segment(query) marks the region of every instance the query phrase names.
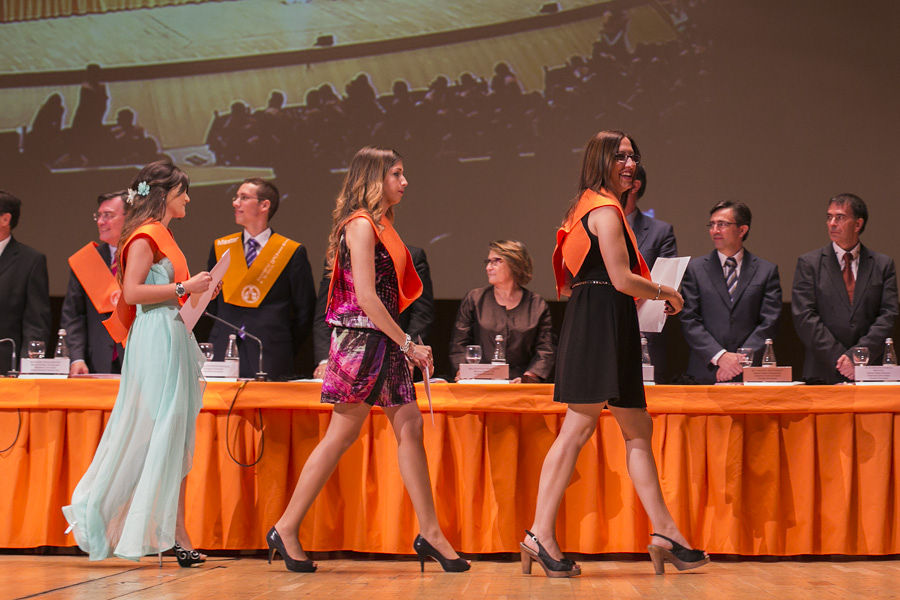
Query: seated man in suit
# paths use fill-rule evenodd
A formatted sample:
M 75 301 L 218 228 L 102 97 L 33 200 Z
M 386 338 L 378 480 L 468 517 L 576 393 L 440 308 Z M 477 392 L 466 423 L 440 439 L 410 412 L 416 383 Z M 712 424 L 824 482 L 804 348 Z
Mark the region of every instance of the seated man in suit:
M 867 207 L 862 199 L 852 194 L 841 194 L 830 199 L 827 206 L 826 224 L 831 243 L 799 257 L 793 282 L 792 297 L 792 314 L 795 328 L 806 349 L 803 376 L 807 382 L 831 384 L 854 379 L 854 369 L 849 349 L 857 345 L 869 347 L 871 364 L 880 364 L 886 338 L 891 336 L 898 314 L 898 292 L 894 262 L 890 257 L 873 251 L 861 244 L 860 237 L 865 228 L 868 217 Z
M 423 285 L 422 295 L 400 314 L 399 321 L 401 328 L 409 334 L 413 340 L 417 340 L 419 336 L 426 341 L 435 317 L 433 287 L 426 255 L 422 248 L 407 246 L 413 260 L 416 271 Z M 313 377 L 321 379 L 324 375 L 329 353 L 331 334 L 331 328 L 325 320 L 331 276 L 331 272 L 327 267 L 327 258 L 319 288 L 313 326 L 313 335 L 314 357 L 317 365 Z
M 42 341 L 49 344 L 51 321 L 46 256 L 12 238 L 11 232 L 18 224 L 21 208 L 21 201 L 10 193 L 0 190 L 0 338 L 11 338 L 20 356 L 24 355 L 23 344 L 32 341 Z M 8 343 L 0 344 L 0 373 L 15 369 L 19 366 L 11 363 L 12 348 Z
M 125 218 L 124 191 L 101 194 L 97 199 L 98 209 L 94 216 L 97 225 L 100 244 L 90 242 L 68 259 L 71 271 L 61 313 L 60 326 L 66 330 L 71 362 L 70 375 L 93 373 L 119 373 L 124 352 L 122 346 L 114 342 L 102 322 L 110 316 L 120 291 L 117 277 L 116 252 Z
M 647 179 L 644 167 L 638 164 L 635 170 L 633 184 L 627 195 L 624 210 L 627 220 L 635 235 L 639 251 L 651 270 L 658 257 L 678 257 L 677 244 L 672 225 L 643 213 L 637 206 L 639 200 L 644 196 L 647 186 Z M 657 383 L 662 383 L 666 378 L 666 357 L 663 337 L 661 333 L 649 332 L 644 334 L 647 339 L 651 361 L 655 368 L 655 378 Z
M 702 385 L 734 380 L 743 373 L 736 351 L 740 347 L 754 348 L 755 364 L 759 364 L 765 339 L 774 338 L 782 308 L 782 294 L 777 265 L 751 254 L 744 246 L 750 229 L 752 214 L 744 203 L 725 201 L 712 206 L 708 227 L 715 249 L 711 254 L 692 259 L 687 267 L 682 284 L 684 307 L 681 314 L 682 329 L 690 350 L 687 375 Z
M 296 374 L 294 358 L 298 349 L 310 330 L 315 302 L 315 290 L 306 249 L 303 245 L 273 232 L 269 225 L 279 206 L 280 196 L 276 187 L 270 182 L 257 178 L 249 178 L 242 183 L 232 201 L 236 223 L 243 227 L 243 231 L 217 239 L 211 249 L 208 264 L 210 271 L 226 250 L 230 250 L 230 266 L 224 277 L 222 292 L 210 306 L 209 311 L 263 340 L 264 353 L 262 369 L 272 379 L 284 379 Z M 255 341 L 238 335 L 241 377 L 252 377 L 260 370 L 258 346 Z M 216 321 L 208 339 L 214 346 L 215 360 L 223 360 L 231 330 Z

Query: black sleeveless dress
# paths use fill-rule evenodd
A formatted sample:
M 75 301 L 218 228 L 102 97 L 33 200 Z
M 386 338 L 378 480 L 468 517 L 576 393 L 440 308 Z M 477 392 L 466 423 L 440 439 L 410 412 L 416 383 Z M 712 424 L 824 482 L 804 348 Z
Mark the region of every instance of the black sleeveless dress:
M 640 333 L 634 298 L 620 292 L 612 285 L 600 251 L 597 238 L 587 227 L 589 213 L 581 219 L 590 239 L 590 248 L 580 270 L 572 282 L 572 294 L 567 304 L 558 347 L 554 394 L 554 401 L 574 404 L 607 403 L 614 406 L 640 408 L 646 407 L 642 375 Z M 625 238 L 631 269 L 638 264 L 637 252 L 626 233 Z

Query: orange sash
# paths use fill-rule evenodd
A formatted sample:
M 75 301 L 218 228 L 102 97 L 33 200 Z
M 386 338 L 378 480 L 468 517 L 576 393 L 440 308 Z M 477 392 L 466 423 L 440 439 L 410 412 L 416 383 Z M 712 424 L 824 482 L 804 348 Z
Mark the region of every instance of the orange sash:
M 638 263 L 632 271 L 650 281 L 650 272 L 640 252 L 633 232 L 628 224 L 619 201 L 605 189 L 598 193 L 590 189 L 583 192 L 570 219 L 557 231 L 557 242 L 553 254 L 553 265 L 558 297 L 561 297 L 566 281 L 565 271 L 568 270 L 573 276 L 578 273 L 590 248 L 590 238 L 581 220 L 589 212 L 601 206 L 615 206 L 637 255 Z
M 422 283 L 414 267 L 413 261 L 409 252 L 402 240 L 388 219 L 382 217 L 381 224 L 383 228 L 380 232 L 371 216 L 364 211 L 360 210 L 351 214 L 341 226 L 342 228 L 353 219 L 362 217 L 368 221 L 375 231 L 378 238 L 386 248 L 392 260 L 397 275 L 399 296 L 399 312 L 404 310 L 421 295 L 423 288 Z M 332 275 L 328 292 L 328 301 L 331 302 L 334 282 L 339 273 L 340 268 L 337 251 L 333 263 Z
M 260 251 L 257 257 L 248 269 L 243 244 L 243 234 L 240 232 L 217 239 L 214 244 L 216 259 L 220 260 L 225 251 L 230 249 L 232 258 L 223 280 L 223 297 L 226 303 L 249 308 L 257 308 L 264 299 L 289 262 L 300 243 L 289 239 L 276 233 L 272 233 L 266 244 Z
M 127 254 L 131 241 L 141 236 L 148 237 L 156 247 L 158 251 L 170 260 L 174 268 L 174 281 L 179 282 L 189 279 L 189 273 L 185 257 L 172 236 L 171 232 L 159 222 L 151 222 L 137 228 L 129 237 L 119 250 L 123 270 L 127 259 Z M 103 322 L 114 341 L 124 344 L 127 335 L 136 313 L 135 307 L 126 303 L 124 298 L 120 296 L 116 304 L 115 311 L 108 319 Z M 183 303 L 185 298 L 181 298 L 178 303 Z
M 73 273 L 79 281 L 97 312 L 101 314 L 113 312 L 120 293 L 120 288 L 109 267 L 97 250 L 98 244 L 94 242 L 90 242 L 68 258 L 68 262 Z

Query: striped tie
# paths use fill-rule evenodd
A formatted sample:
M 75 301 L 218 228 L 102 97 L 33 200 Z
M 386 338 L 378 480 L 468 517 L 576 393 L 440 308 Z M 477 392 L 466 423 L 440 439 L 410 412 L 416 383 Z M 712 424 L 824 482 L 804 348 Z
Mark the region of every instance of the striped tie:
M 725 277 L 727 289 L 732 302 L 734 301 L 734 294 L 737 283 L 737 272 L 736 274 L 737 263 L 735 257 L 727 257 L 725 263 Z
M 245 257 L 248 268 L 253 262 L 257 256 L 259 244 L 254 238 L 250 238 L 246 243 L 246 248 Z

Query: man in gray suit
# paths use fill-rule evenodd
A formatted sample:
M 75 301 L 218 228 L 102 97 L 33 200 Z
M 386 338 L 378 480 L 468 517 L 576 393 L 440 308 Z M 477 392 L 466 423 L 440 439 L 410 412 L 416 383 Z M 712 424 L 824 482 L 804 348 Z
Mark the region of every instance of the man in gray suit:
M 677 246 L 672 225 L 643 213 L 637 206 L 639 200 L 644 196 L 647 186 L 646 172 L 640 163 L 636 168 L 632 187 L 627 194 L 624 210 L 628 222 L 634 232 L 639 251 L 651 270 L 658 257 L 678 257 Z M 659 333 L 645 333 L 657 383 L 663 383 L 667 378 L 667 363 L 663 336 Z
M 90 373 L 119 373 L 124 352 L 123 347 L 113 341 L 102 322 L 109 317 L 113 306 L 110 298 L 105 297 L 106 288 L 97 285 L 96 271 L 107 269 L 109 273 L 105 278 L 112 282 L 116 272 L 116 252 L 125 218 L 124 191 L 101 194 L 97 199 L 98 208 L 94 216 L 101 244 L 90 243 L 69 259 L 71 270 L 68 285 L 61 312 L 60 325 L 67 333 L 67 342 L 71 358 L 70 375 L 78 375 Z M 93 252 L 99 255 L 99 262 Z M 83 260 L 92 257 L 93 261 Z
M 690 350 L 687 374 L 700 384 L 730 381 L 740 377 L 742 370 L 736 351 L 740 347 L 754 348 L 755 364 L 759 364 L 765 339 L 774 338 L 782 307 L 782 295 L 777 266 L 750 253 L 744 247 L 750 228 L 752 215 L 746 204 L 726 201 L 717 203 L 711 210 L 708 229 L 715 248 L 711 254 L 691 259 L 682 282 L 684 307 L 681 313 L 682 329 Z
M 898 294 L 895 266 L 891 257 L 872 251 L 860 243 L 860 236 L 865 228 L 868 217 L 867 207 L 861 198 L 852 194 L 841 194 L 830 199 L 827 208 L 826 223 L 831 242 L 824 247 L 803 255 L 798 259 L 792 290 L 792 312 L 795 328 L 806 349 L 803 376 L 807 382 L 832 384 L 853 379 L 854 371 L 850 350 L 853 346 L 867 346 L 870 352 L 870 363 L 880 364 L 886 338 L 891 336 L 898 313 Z

